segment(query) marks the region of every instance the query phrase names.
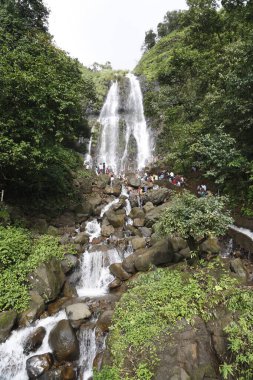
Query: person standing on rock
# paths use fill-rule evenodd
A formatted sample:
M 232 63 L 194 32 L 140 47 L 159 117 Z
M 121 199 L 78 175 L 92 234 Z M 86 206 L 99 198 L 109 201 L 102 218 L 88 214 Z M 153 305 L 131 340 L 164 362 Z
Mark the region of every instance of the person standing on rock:
M 110 182 L 111 187 L 113 187 L 114 177 L 113 173 L 112 175 L 111 173 Z

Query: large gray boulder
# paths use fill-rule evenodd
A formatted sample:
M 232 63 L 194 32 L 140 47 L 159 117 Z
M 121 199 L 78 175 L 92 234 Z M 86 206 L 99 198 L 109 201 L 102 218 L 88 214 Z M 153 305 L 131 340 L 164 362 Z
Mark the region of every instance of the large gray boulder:
M 162 213 L 169 205 L 169 203 L 165 203 L 161 205 L 149 210 L 145 215 L 145 226 L 149 228 L 151 228 L 159 219 Z
M 133 250 L 137 250 L 141 248 L 145 248 L 146 244 L 146 239 L 142 237 L 136 237 L 131 240 L 131 241 L 133 249 Z
M 79 346 L 78 341 L 73 328 L 68 320 L 60 320 L 56 325 L 51 331 L 49 335 L 49 344 L 53 352 L 53 354 L 57 361 L 61 362 L 68 361 L 73 361 L 79 359 Z
M 230 263 L 230 267 L 231 271 L 235 273 L 239 278 L 245 282 L 246 282 L 248 278 L 248 274 L 245 268 L 241 259 L 239 258 L 234 258 Z
M 146 201 L 152 202 L 155 205 L 159 205 L 163 203 L 167 200 L 168 200 L 171 194 L 171 190 L 170 190 L 166 188 L 160 188 L 156 190 L 149 190 L 145 197 Z
M 205 253 L 218 254 L 221 252 L 221 248 L 220 246 L 217 238 L 209 238 L 204 241 L 204 242 L 200 244 L 200 248 L 201 252 Z
M 137 271 L 147 271 L 153 265 L 157 266 L 158 265 L 172 263 L 174 259 L 174 253 L 171 245 L 168 239 L 168 238 L 161 240 L 155 244 L 151 247 L 147 249 L 143 255 L 138 255 L 135 260 L 135 267 Z
M 135 188 L 139 188 L 137 187 L 141 186 L 141 180 L 135 176 L 137 175 L 135 174 L 130 174 L 128 175 L 127 176 L 127 183 L 130 187 L 131 186 Z
M 67 316 L 70 321 L 72 326 L 75 327 L 80 324 L 87 319 L 91 317 L 92 314 L 89 308 L 86 304 L 82 303 L 76 303 L 66 307 L 66 312 Z
M 124 270 L 121 263 L 113 263 L 115 264 L 111 264 L 109 268 L 110 271 L 114 276 L 123 281 L 127 280 L 132 276 Z
M 66 254 L 63 260 L 61 260 L 61 264 L 64 274 L 68 273 L 69 272 L 75 268 L 78 264 L 78 260 L 77 256 L 70 254 Z
M 0 343 L 3 343 L 8 337 L 17 319 L 17 313 L 13 310 L 9 310 L 11 311 L 5 311 L 0 313 Z
M 107 185 L 104 191 L 104 193 L 109 195 L 113 195 L 117 197 L 120 195 L 121 191 L 121 185 L 112 185 L 114 186 Z
M 51 259 L 49 262 L 43 263 L 31 273 L 29 274 L 28 278 L 31 288 L 36 292 L 47 302 L 54 300 L 59 294 L 63 285 L 65 280 L 65 276 L 61 266 L 61 262 L 55 259 Z
M 94 180 L 96 187 L 98 187 L 100 189 L 105 189 L 106 185 L 109 183 L 109 179 L 108 175 L 104 174 L 100 174 L 100 175 L 96 177 L 95 182 Z
M 74 243 L 77 244 L 82 244 L 80 245 L 87 244 L 89 241 L 89 235 L 85 232 L 80 232 L 74 239 Z
M 141 208 L 137 207 L 133 207 L 135 208 L 132 208 L 131 213 L 130 211 L 129 217 L 133 219 L 138 218 L 143 218 L 145 217 L 145 213 L 144 212 Z
M 109 331 L 109 327 L 111 324 L 113 314 L 113 310 L 105 310 L 100 316 L 96 324 L 97 329 L 98 328 L 104 333 Z
M 152 202 L 148 201 L 148 203 L 147 201 L 143 207 L 144 212 L 146 213 L 153 209 L 154 209 L 155 206 L 154 206 Z
M 37 379 L 40 377 L 53 366 L 53 358 L 51 353 L 44 353 L 46 354 L 31 356 L 26 362 L 26 368 L 29 379 Z
M 87 197 L 87 202 L 89 205 L 90 206 L 92 215 L 98 215 L 100 214 L 100 210 L 98 208 L 99 204 L 100 206 L 102 202 L 102 199 L 98 193 L 95 192 L 93 193 Z

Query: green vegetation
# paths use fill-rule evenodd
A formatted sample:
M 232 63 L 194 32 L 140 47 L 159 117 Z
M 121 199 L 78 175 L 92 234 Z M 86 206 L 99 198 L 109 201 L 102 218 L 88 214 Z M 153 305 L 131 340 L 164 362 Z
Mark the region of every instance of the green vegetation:
M 210 196 L 197 198 L 195 195 L 185 190 L 184 192 L 174 195 L 167 209 L 163 213 L 155 226 L 156 232 L 157 234 L 163 236 L 174 235 L 187 239 L 189 246 L 193 251 L 197 248 L 197 243 L 200 238 L 202 242 L 209 237 L 216 237 L 224 235 L 233 220 L 229 215 L 228 211 L 225 211 L 225 198 Z
M 163 22 L 158 24 L 155 44 L 145 52 L 135 71 L 144 77 L 145 83 L 144 103 L 145 111 L 156 134 L 158 155 L 163 158 L 165 163 L 176 171 L 187 173 L 193 165 L 206 177 L 217 183 L 219 190 L 231 195 L 246 214 L 252 215 L 253 204 L 252 185 L 252 155 L 253 129 L 252 88 L 253 84 L 252 65 L 253 60 L 252 49 L 252 35 L 253 31 L 252 4 L 250 0 L 240 1 L 223 0 L 221 9 L 216 0 L 187 0 L 189 9 L 181 12 L 167 12 Z
M 207 321 L 213 318 L 213 311 L 220 304 L 227 305 L 232 294 L 238 294 L 235 288 L 236 280 L 230 277 L 218 260 L 200 267 L 194 268 L 181 267 L 181 271 L 176 269 L 158 269 L 147 274 L 141 274 L 131 287 L 122 297 L 115 311 L 109 337 L 109 344 L 113 365 L 105 368 L 93 378 L 97 380 L 101 379 L 106 380 L 113 379 L 117 380 L 121 378 L 132 380 L 142 379 L 147 380 L 152 379 L 152 374 L 157 364 L 157 350 L 160 346 L 163 338 L 171 334 L 180 320 L 185 320 L 191 324 L 197 315 Z M 236 311 L 242 302 L 237 302 Z
M 61 246 L 57 238 L 51 236 L 45 235 L 35 239 L 29 232 L 21 228 L 13 227 L 0 227 L 0 266 L 1 270 L 0 283 L 0 310 L 7 310 L 11 308 L 19 311 L 24 310 L 28 307 L 29 299 L 27 277 L 28 274 L 42 263 L 54 258 L 63 259 L 65 252 L 75 253 L 71 245 Z

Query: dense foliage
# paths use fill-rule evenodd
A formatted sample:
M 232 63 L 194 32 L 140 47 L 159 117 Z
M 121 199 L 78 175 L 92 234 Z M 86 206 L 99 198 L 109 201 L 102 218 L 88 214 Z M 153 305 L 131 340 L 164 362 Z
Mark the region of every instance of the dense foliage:
M 18 311 L 26 309 L 28 307 L 29 299 L 29 287 L 27 281 L 27 275 L 42 263 L 54 258 L 62 259 L 67 251 L 68 252 L 75 253 L 71 245 L 64 246 L 60 245 L 57 238 L 47 235 L 42 236 L 38 238 L 34 238 L 29 232 L 23 229 L 14 227 L 0 227 L 0 266 L 1 270 L 0 283 L 0 310 L 14 309 Z
M 166 157 L 165 162 L 176 170 L 186 172 L 194 164 L 207 177 L 212 179 L 219 185 L 219 189 L 230 193 L 249 215 L 252 211 L 252 153 L 253 133 L 252 122 L 253 118 L 252 99 L 253 74 L 252 67 L 253 58 L 252 41 L 253 31 L 252 0 L 240 1 L 223 0 L 221 9 L 216 0 L 187 0 L 189 9 L 182 12 L 169 12 L 165 17 L 164 22 L 158 25 L 158 34 L 155 45 L 144 54 L 136 69 L 136 73 L 143 76 L 145 93 L 144 98 L 145 111 L 150 121 L 152 127 L 156 130 L 158 153 L 162 157 Z
M 161 348 L 163 336 L 167 342 L 169 336 L 174 330 L 179 321 L 183 320 L 192 323 L 197 315 L 207 321 L 213 318 L 213 311 L 219 305 L 228 305 L 231 310 L 235 311 L 244 309 L 242 299 L 238 299 L 240 292 L 235 288 L 236 280 L 228 276 L 219 261 L 191 270 L 182 267 L 181 270 L 159 269 L 154 272 L 140 275 L 137 280 L 133 282 L 132 288 L 123 295 L 115 311 L 109 338 L 109 345 L 112 356 L 112 367 L 106 367 L 99 373 L 95 374 L 94 379 L 99 380 L 120 379 L 151 380 L 157 364 L 157 348 Z M 232 308 L 230 299 L 234 300 Z
M 223 236 L 232 222 L 232 219 L 229 215 L 228 211 L 225 211 L 225 200 L 220 197 L 210 196 L 198 198 L 193 194 L 185 190 L 184 192 L 174 195 L 167 209 L 162 214 L 155 226 L 156 232 L 159 235 L 164 236 L 173 235 L 182 237 L 188 240 L 190 246 L 194 245 L 194 241 L 211 237 Z
M 10 197 L 13 192 L 25 194 L 30 197 L 41 198 L 48 192 L 58 191 L 62 185 L 69 187 L 72 180 L 62 173 L 68 165 L 66 149 L 81 137 L 88 136 L 86 113 L 91 103 L 95 101 L 95 91 L 92 79 L 81 71 L 79 62 L 69 57 L 65 52 L 54 46 L 52 38 L 47 32 L 47 20 L 48 12 L 41 0 L 6 0 L 1 2 L 0 9 L 0 85 L 1 89 L 0 100 L 0 184 L 5 190 L 6 197 Z

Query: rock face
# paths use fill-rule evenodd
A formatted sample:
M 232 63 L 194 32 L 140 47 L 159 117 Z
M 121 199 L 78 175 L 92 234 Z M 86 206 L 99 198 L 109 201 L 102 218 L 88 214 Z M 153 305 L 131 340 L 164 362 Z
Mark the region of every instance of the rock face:
M 215 380 L 220 378 L 219 371 L 219 363 L 210 341 L 211 341 L 210 336 L 205 324 L 200 318 L 196 318 L 194 326 L 190 325 L 183 320 L 178 323 L 178 328 L 173 331 L 169 339 L 166 337 L 160 339 L 158 349 L 158 353 L 159 363 L 153 380 L 178 380 L 180 379 L 189 380 L 193 379 L 198 380 L 206 379 Z M 220 331 L 219 336 L 224 340 L 222 331 Z
M 66 254 L 61 262 L 61 264 L 64 274 L 68 273 L 76 267 L 78 263 L 78 259 L 75 255 L 67 254 Z
M 147 193 L 146 200 L 147 201 L 152 202 L 153 204 L 157 206 L 161 204 L 170 198 L 171 192 L 169 189 L 165 188 L 160 188 L 156 190 L 151 190 Z
M 109 268 L 111 273 L 116 277 L 121 280 L 124 281 L 130 278 L 131 277 L 123 268 L 121 263 L 113 263 L 115 264 L 111 264 Z
M 174 258 L 174 253 L 172 247 L 167 237 L 166 239 L 161 240 L 148 249 L 147 249 L 143 255 L 140 255 L 135 259 L 134 264 L 137 271 L 145 271 L 149 270 L 150 266 L 155 265 L 155 266 L 163 264 L 172 263 Z
M 125 220 L 125 213 L 120 214 L 116 214 L 114 211 L 110 210 L 106 212 L 106 216 L 109 222 L 114 228 L 123 227 Z
M 79 345 L 75 333 L 68 320 L 60 320 L 57 324 L 51 331 L 49 337 L 49 344 L 53 352 L 53 354 L 57 361 L 61 362 L 68 361 L 73 361 L 78 359 L 79 355 Z
M 32 352 L 35 352 L 42 344 L 44 338 L 46 334 L 46 331 L 44 327 L 39 327 L 30 335 L 29 335 L 24 344 L 24 352 L 27 356 L 28 355 Z
M 64 273 L 61 266 L 61 263 L 55 259 L 53 259 L 48 262 L 42 264 L 31 273 L 28 277 L 31 287 L 35 291 L 47 302 L 56 299 L 64 283 L 65 279 Z
M 137 176 L 134 174 L 129 174 L 127 177 L 127 181 L 128 185 L 133 187 L 135 188 L 139 188 L 137 187 L 141 186 L 141 180 L 135 177 Z
M 28 326 L 33 322 L 44 312 L 45 308 L 45 303 L 43 299 L 39 293 L 35 291 L 31 291 L 29 292 L 30 296 L 29 309 L 23 312 L 20 317 L 19 324 L 21 326 Z
M 3 343 L 8 337 L 16 321 L 17 317 L 17 313 L 14 311 L 6 311 L 0 313 L 0 343 Z
M 36 379 L 38 378 L 51 368 L 53 364 L 53 358 L 51 353 L 47 353 L 40 355 L 36 355 L 29 358 L 26 363 L 26 368 L 29 379 Z

